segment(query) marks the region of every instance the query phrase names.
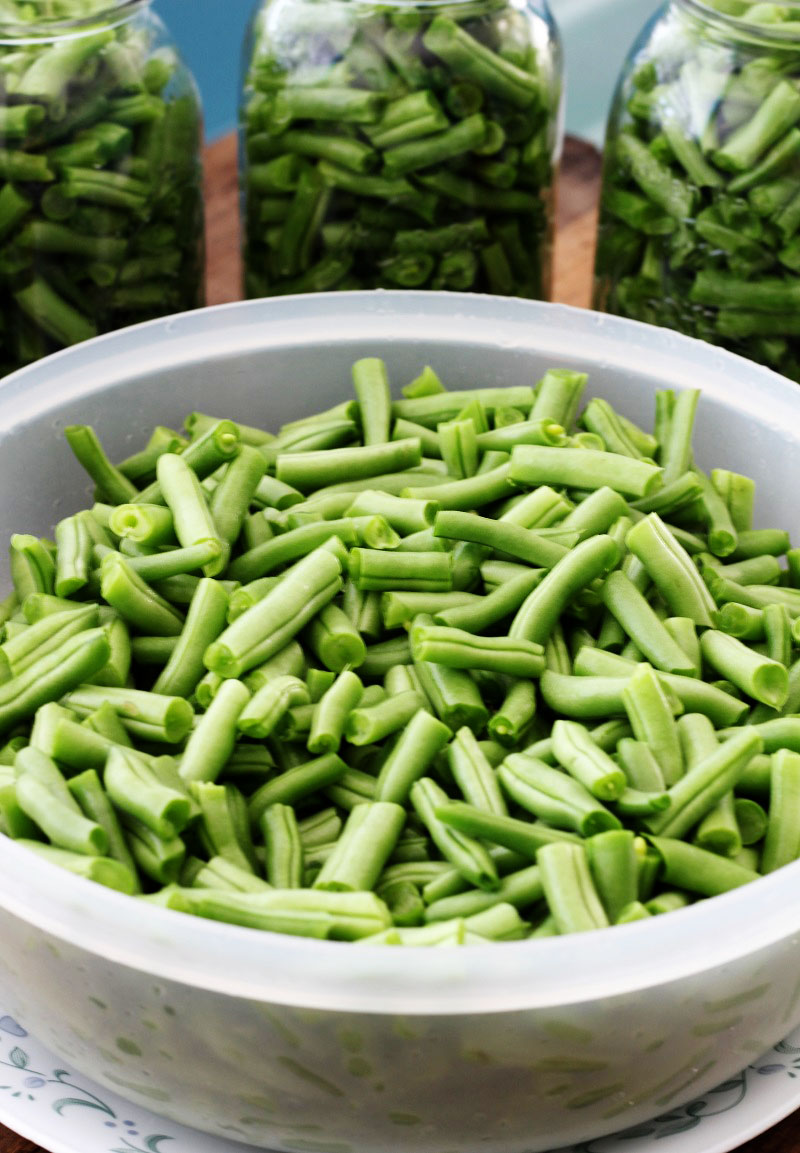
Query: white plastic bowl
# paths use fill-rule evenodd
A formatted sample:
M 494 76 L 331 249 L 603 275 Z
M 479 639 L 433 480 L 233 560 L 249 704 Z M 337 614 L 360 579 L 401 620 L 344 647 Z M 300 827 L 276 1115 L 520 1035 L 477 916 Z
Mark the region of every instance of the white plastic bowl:
M 9 989 L 9 1004 L 55 1052 L 101 1083 L 182 1123 L 273 1150 L 329 1150 L 335 1153 L 531 1153 L 615 1131 L 676 1106 L 727 1078 L 800 1023 L 800 862 L 733 893 L 654 920 L 579 936 L 464 948 L 406 950 L 294 939 L 195 919 L 136 901 L 66 874 L 0 837 L 0 978 Z M 561 306 L 468 295 L 407 292 L 318 295 L 229 305 L 156 321 L 89 342 L 23 370 L 0 383 L 0 539 L 15 531 L 49 532 L 55 519 L 87 503 L 89 489 L 61 434 L 65 423 L 92 422 L 113 458 L 133 452 L 156 422 L 175 426 L 194 408 L 270 427 L 348 396 L 351 362 L 365 354 L 383 356 L 398 387 L 430 362 L 451 387 L 532 383 L 551 365 L 588 370 L 591 390 L 649 426 L 656 388 L 702 387 L 695 445 L 700 464 L 727 467 L 756 477 L 759 523 L 798 529 L 797 481 L 800 446 L 800 391 L 797 386 L 740 358 L 663 330 Z

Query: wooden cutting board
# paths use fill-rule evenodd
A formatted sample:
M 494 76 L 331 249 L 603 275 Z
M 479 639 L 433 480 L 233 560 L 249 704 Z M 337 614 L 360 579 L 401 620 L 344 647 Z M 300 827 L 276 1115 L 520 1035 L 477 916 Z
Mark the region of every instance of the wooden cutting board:
M 591 144 L 568 138 L 565 145 L 558 197 L 553 300 L 587 308 L 590 302 L 597 198 L 600 173 L 600 155 Z M 207 232 L 207 301 L 210 305 L 234 301 L 240 298 L 241 268 L 238 233 L 238 197 L 236 167 L 236 136 L 231 134 L 210 145 L 205 151 Z M 800 1115 L 799 1111 L 763 1135 L 742 1146 L 739 1153 L 800 1153 Z M 11 1132 L 0 1124 L 0 1153 L 52 1153 Z

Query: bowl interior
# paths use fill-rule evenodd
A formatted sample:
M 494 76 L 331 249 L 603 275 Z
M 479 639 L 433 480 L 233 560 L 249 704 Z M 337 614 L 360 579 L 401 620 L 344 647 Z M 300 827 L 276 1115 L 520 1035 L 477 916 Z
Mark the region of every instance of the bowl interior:
M 548 367 L 564 366 L 589 372 L 589 395 L 602 395 L 629 417 L 650 429 L 657 389 L 702 388 L 694 444 L 699 465 L 732 469 L 756 478 L 756 524 L 800 531 L 800 514 L 795 496 L 800 434 L 800 390 L 792 383 L 732 355 L 670 332 L 563 306 L 469 295 L 400 292 L 336 294 L 257 301 L 203 310 L 117 332 L 49 358 L 0 382 L 0 540 L 15 532 L 51 533 L 54 521 L 92 501 L 91 488 L 65 442 L 62 429 L 70 423 L 92 423 L 113 460 L 139 449 L 155 423 L 178 427 L 191 409 L 275 429 L 283 422 L 330 406 L 351 395 L 351 364 L 361 356 L 382 356 L 396 391 L 429 363 L 449 388 L 534 384 Z M 139 904 L 52 869 L 0 838 L 0 864 L 10 879 L 0 904 L 112 958 L 115 954 L 114 926 L 125 926 L 125 962 L 236 992 L 263 982 L 265 950 L 273 960 L 273 995 L 303 1001 L 312 985 L 319 997 L 385 1006 L 388 986 L 397 997 L 433 1004 L 446 984 L 447 1005 L 513 1007 L 519 1000 L 519 980 L 535 970 L 542 982 L 531 997 L 578 997 L 641 982 L 645 959 L 652 982 L 754 949 L 800 928 L 800 906 L 791 900 L 800 863 L 755 885 L 652 923 L 592 934 L 592 973 L 563 939 L 492 948 L 492 969 L 506 977 L 486 988 L 484 948 L 460 951 L 465 957 L 403 956 L 330 944 L 276 937 L 198 921 Z M 231 948 L 238 950 L 236 973 L 224 964 Z M 316 979 L 325 971 L 325 992 Z

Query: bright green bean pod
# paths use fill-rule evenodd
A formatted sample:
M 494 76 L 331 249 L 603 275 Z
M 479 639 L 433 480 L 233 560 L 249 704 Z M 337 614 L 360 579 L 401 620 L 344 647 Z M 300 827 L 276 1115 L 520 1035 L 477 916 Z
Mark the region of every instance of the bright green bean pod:
M 57 648 L 34 661 L 21 673 L 0 685 L 0 732 L 5 732 L 21 721 L 29 719 L 41 705 L 57 700 L 84 682 L 105 665 L 110 655 L 110 647 L 105 631 L 99 628 L 85 631 L 67 639 Z
M 153 684 L 153 691 L 174 696 L 189 696 L 205 673 L 203 657 L 208 646 L 223 632 L 230 600 L 229 595 L 220 583 L 210 578 L 202 578 L 193 595 L 177 642 L 166 663 Z
M 613 801 L 620 797 L 627 784 L 625 774 L 605 752 L 594 743 L 588 730 L 577 722 L 560 719 L 554 723 L 552 731 L 553 751 L 558 761 L 571 776 L 585 786 L 592 795 L 603 801 Z
M 387 861 L 395 847 L 406 820 L 406 811 L 401 805 L 385 801 L 374 801 L 356 806 L 350 813 L 333 852 L 324 863 L 313 884 L 313 888 L 348 892 L 373 889 Z
M 129 562 L 119 554 L 111 553 L 104 557 L 101 566 L 101 595 L 119 614 L 123 619 L 140 631 L 153 635 L 178 636 L 183 630 L 184 618 L 173 606 L 151 588 L 134 570 Z
M 510 523 L 503 523 L 473 514 L 452 510 L 442 510 L 437 513 L 434 522 L 434 534 L 439 537 L 476 543 L 501 552 L 535 566 L 551 569 L 569 552 L 566 548 L 539 535 L 535 532 Z
M 18 774 L 15 785 L 18 804 L 24 812 L 44 833 L 50 842 L 59 848 L 89 856 L 104 855 L 108 849 L 108 835 L 99 823 L 85 816 L 68 788 L 67 783 L 54 761 L 38 750 L 26 747 L 18 752 L 15 763 Z
M 85 816 L 100 825 L 105 831 L 108 842 L 108 856 L 128 868 L 135 881 L 133 891 L 139 893 L 141 889 L 134 861 L 127 844 L 124 833 L 115 810 L 95 768 L 90 768 L 68 779 L 67 784 L 70 792 L 78 803 Z
M 114 504 L 122 504 L 133 500 L 137 495 L 138 491 L 135 485 L 116 468 L 109 461 L 95 432 L 89 425 L 69 425 L 64 430 L 64 434 L 74 454 L 89 475 L 110 502 Z
M 657 668 L 667 672 L 693 675 L 696 671 L 692 661 L 675 641 L 642 594 L 622 571 L 616 571 L 609 574 L 604 583 L 601 595 L 603 602 L 628 635 L 632 639 L 647 661 Z
M 785 665 L 756 653 L 734 637 L 714 629 L 709 629 L 702 634 L 700 641 L 703 656 L 707 663 L 723 677 L 729 680 L 749 696 L 773 708 L 779 709 L 786 700 L 788 693 L 788 673 Z
M 537 858 L 545 899 L 560 934 L 586 931 L 607 926 L 609 921 L 593 882 L 586 850 L 583 845 L 563 844 L 544 845 L 539 851 Z
M 683 758 L 672 708 L 657 675 L 649 665 L 638 665 L 622 689 L 622 696 L 625 709 L 636 739 L 643 741 L 651 747 L 662 772 L 666 785 L 672 785 L 682 777 L 684 772 Z
M 498 888 L 499 880 L 496 868 L 491 858 L 481 843 L 444 825 L 436 815 L 436 810 L 449 802 L 450 798 L 432 778 L 422 777 L 413 783 L 410 790 L 410 799 L 415 811 L 443 856 L 454 865 L 465 878 L 479 889 L 492 890 Z
M 509 475 L 514 483 L 531 487 L 542 484 L 560 486 L 589 491 L 607 486 L 625 495 L 643 497 L 655 491 L 661 485 L 662 471 L 658 466 L 618 454 L 589 449 L 525 445 L 513 448 Z
M 648 838 L 660 856 L 662 863 L 662 879 L 664 883 L 705 896 L 713 896 L 726 892 L 757 879 L 759 874 L 732 861 L 688 843 L 669 837 L 656 836 Z
M 364 446 L 389 442 L 392 405 L 385 363 L 377 358 L 363 358 L 354 363 L 352 372 L 357 400 L 358 398 Z
M 135 876 L 128 867 L 111 857 L 89 856 L 67 850 L 35 840 L 19 838 L 17 844 L 30 850 L 49 862 L 85 878 L 127 895 L 134 895 L 137 885 Z
M 503 788 L 510 798 L 540 819 L 558 828 L 576 832 L 584 836 L 620 827 L 619 819 L 601 804 L 581 783 L 528 754 L 512 754 L 498 767 L 498 777 Z
M 363 696 L 363 684 L 354 672 L 346 670 L 339 673 L 334 682 L 326 691 L 316 706 L 307 743 L 308 752 L 318 755 L 326 753 L 338 752 L 348 718 Z
M 711 627 L 717 606 L 688 554 L 657 514 L 651 513 L 632 528 L 626 539 L 627 548 L 639 558 L 673 615 L 689 617 L 699 627 Z
M 215 781 L 227 762 L 234 748 L 239 717 L 250 700 L 250 693 L 240 681 L 230 680 L 220 686 L 207 710 L 202 716 L 190 736 L 180 761 L 180 775 L 184 781 Z
M 398 804 L 404 804 L 415 781 L 423 777 L 452 736 L 451 729 L 424 709 L 419 709 L 408 722 L 380 769 L 375 790 L 375 800 L 392 801 Z
M 250 738 L 264 739 L 274 732 L 290 709 L 298 705 L 308 704 L 310 700 L 309 692 L 305 683 L 295 676 L 286 674 L 271 678 L 250 697 L 245 698 L 244 703 L 236 718 L 236 729 Z M 241 683 L 233 680 L 233 684 Z
M 344 735 L 350 743 L 357 746 L 373 744 L 404 728 L 424 703 L 423 698 L 414 690 L 400 693 L 371 706 L 358 705 L 349 712 L 344 725 Z
M 280 651 L 321 608 L 331 600 L 341 588 L 341 563 L 332 553 L 323 548 L 318 548 L 293 566 L 275 588 L 238 618 L 205 650 L 204 661 L 207 668 L 226 677 L 239 676 Z
M 265 783 L 251 796 L 248 806 L 252 827 L 257 827 L 263 813 L 268 806 L 275 803 L 290 804 L 322 790 L 338 781 L 347 770 L 348 766 L 338 755 L 332 753 L 324 755 L 283 772 L 280 776 Z
M 536 711 L 536 692 L 534 682 L 521 679 L 510 685 L 497 710 L 489 720 L 488 729 L 490 737 L 501 745 L 510 747 L 518 743 L 524 731 L 534 718 Z
M 165 544 L 174 544 L 176 540 L 172 514 L 169 508 L 156 504 L 140 504 L 126 503 L 114 507 L 109 518 L 109 527 L 117 536 L 133 540 L 140 544 L 155 546 Z
M 788 749 L 780 749 L 772 757 L 769 819 L 759 871 L 766 874 L 800 857 L 800 754 Z
M 409 631 L 412 655 L 415 661 L 430 662 L 456 669 L 484 669 L 492 673 L 531 678 L 539 676 L 545 667 L 542 645 L 522 638 L 504 637 L 486 637 L 472 634 L 464 630 L 423 623 L 418 617 Z
M 135 817 L 157 836 L 167 840 L 179 834 L 186 826 L 192 814 L 191 802 L 184 793 L 163 783 L 148 762 L 134 751 L 115 746 L 109 750 L 104 773 L 104 785 L 109 797 L 118 811 Z
M 721 744 L 669 788 L 671 805 L 665 812 L 647 820 L 646 825 L 651 832 L 668 837 L 682 837 L 732 788 L 751 758 L 762 751 L 763 744 L 755 726 L 745 726 L 737 734 Z
M 390 926 L 390 914 L 385 904 L 372 892 L 344 892 L 304 889 L 271 889 L 256 893 L 234 893 L 211 890 L 180 889 L 171 894 L 167 903 L 171 908 L 216 920 L 262 930 L 322 939 L 354 941 L 382 931 Z
M 515 639 L 520 638 L 542 644 L 546 641 L 566 607 L 579 591 L 615 566 L 619 558 L 617 546 L 608 535 L 597 535 L 579 543 L 562 558 L 529 595 L 514 618 L 509 630 L 509 636 Z
M 306 628 L 305 637 L 310 648 L 318 656 L 325 668 L 335 673 L 339 672 L 348 667 L 358 667 L 363 661 L 366 655 L 366 646 L 361 636 L 344 611 L 334 604 L 327 604 L 322 609 Z
M 462 727 L 455 735 L 447 750 L 448 762 L 453 778 L 466 801 L 476 808 L 500 816 L 507 815 L 507 807 L 492 766 L 483 754 L 473 733 L 468 727 Z
M 298 889 L 302 887 L 304 864 L 304 855 L 303 846 L 294 809 L 288 805 L 277 803 L 267 806 L 263 813 L 260 824 L 265 846 L 265 871 L 268 882 L 277 889 Z

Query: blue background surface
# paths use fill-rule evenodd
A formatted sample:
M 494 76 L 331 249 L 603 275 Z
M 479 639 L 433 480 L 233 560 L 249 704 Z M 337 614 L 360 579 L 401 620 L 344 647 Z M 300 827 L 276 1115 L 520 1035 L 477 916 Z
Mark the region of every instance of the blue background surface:
M 170 30 L 199 85 L 204 105 L 207 139 L 212 139 L 235 127 L 240 75 L 241 46 L 247 24 L 256 5 L 255 0 L 155 0 L 154 7 Z

